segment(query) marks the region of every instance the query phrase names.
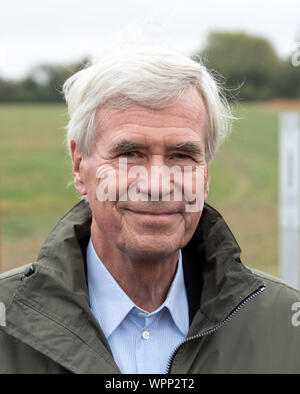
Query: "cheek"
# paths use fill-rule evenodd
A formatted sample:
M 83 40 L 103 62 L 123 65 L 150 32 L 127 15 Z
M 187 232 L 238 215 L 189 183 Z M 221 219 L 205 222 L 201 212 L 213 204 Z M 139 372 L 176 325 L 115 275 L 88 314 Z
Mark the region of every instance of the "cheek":
M 205 182 L 205 194 L 204 199 L 206 200 L 208 196 L 210 185 L 210 177 L 207 171 Z
M 201 216 L 202 212 L 192 212 L 190 213 L 186 213 L 186 218 L 185 222 L 186 226 L 186 231 L 189 232 L 194 232 L 197 226 Z
M 96 168 L 88 163 L 85 163 L 84 167 L 83 168 L 83 178 L 89 201 L 92 201 L 94 198 L 96 188 L 98 181 L 96 177 Z
M 206 176 L 205 167 L 198 167 L 195 169 L 185 170 L 183 177 L 183 187 L 184 199 L 186 203 L 185 208 L 186 212 L 192 212 L 196 213 L 201 214 L 206 196 Z
M 93 219 L 96 223 L 97 227 L 101 234 L 106 234 L 109 241 L 116 241 L 119 237 L 119 236 L 122 231 L 122 216 L 116 208 L 116 203 L 107 201 L 105 202 L 101 202 L 96 199 L 95 198 L 91 204 L 90 202 L 91 209 L 93 213 Z
M 182 180 L 183 192 L 184 190 L 186 196 L 188 196 L 196 193 L 201 191 L 203 194 L 206 176 L 204 167 L 187 166 L 183 168 L 182 173 Z
M 182 236 L 181 241 L 183 246 L 185 246 L 191 239 L 193 235 L 194 234 L 198 224 L 201 216 L 201 212 L 193 212 L 189 213 L 185 213 L 184 216 L 184 227 Z
M 97 201 L 110 201 L 114 202 L 121 201 L 127 201 L 131 199 L 130 189 L 136 190 L 137 186 L 137 182 L 141 178 L 134 172 L 130 171 L 129 167 L 125 169 L 120 165 L 120 168 L 115 168 L 109 165 L 103 165 L 97 169 L 96 173 L 96 177 L 97 181 L 95 185 L 90 192 L 96 194 Z M 144 178 L 146 173 L 146 179 L 148 175 L 146 171 L 143 167 L 144 173 Z M 136 170 L 138 167 L 140 171 L 140 167 L 136 166 Z

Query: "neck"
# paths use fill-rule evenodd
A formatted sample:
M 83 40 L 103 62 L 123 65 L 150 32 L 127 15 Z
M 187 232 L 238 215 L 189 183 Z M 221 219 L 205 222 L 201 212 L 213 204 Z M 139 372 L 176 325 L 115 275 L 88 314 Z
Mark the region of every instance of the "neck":
M 91 235 L 94 248 L 98 256 L 107 269 L 130 299 L 139 307 L 145 311 L 152 312 L 159 308 L 165 300 L 175 275 L 179 256 L 179 250 L 170 256 L 158 256 L 152 257 L 139 255 L 134 257 L 124 253 L 111 245 L 105 244 L 91 230 Z

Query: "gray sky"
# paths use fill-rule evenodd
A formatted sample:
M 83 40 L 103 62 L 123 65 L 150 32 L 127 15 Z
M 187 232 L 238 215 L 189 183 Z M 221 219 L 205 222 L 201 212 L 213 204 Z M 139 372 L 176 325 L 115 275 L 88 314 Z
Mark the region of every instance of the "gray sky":
M 22 77 L 33 66 L 40 63 L 64 63 L 79 60 L 85 55 L 99 56 L 109 41 L 129 24 L 153 21 L 162 25 L 167 39 L 171 41 L 174 47 L 187 54 L 204 45 L 208 32 L 216 30 L 244 31 L 264 36 L 274 44 L 279 54 L 290 55 L 300 40 L 300 0 L 183 0 L 19 0 L 2 1 L 0 20 L 0 73 L 1 77 L 17 78 Z

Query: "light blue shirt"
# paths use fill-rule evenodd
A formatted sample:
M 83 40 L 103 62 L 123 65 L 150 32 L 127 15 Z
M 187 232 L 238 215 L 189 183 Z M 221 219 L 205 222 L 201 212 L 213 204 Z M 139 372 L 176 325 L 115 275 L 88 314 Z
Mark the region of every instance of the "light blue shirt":
M 91 309 L 104 333 L 108 341 L 116 363 L 122 373 L 142 374 L 161 374 L 166 372 L 168 361 L 174 349 L 186 338 L 189 327 L 189 318 L 188 303 L 183 274 L 181 250 L 175 276 L 165 301 L 156 311 L 149 313 L 137 307 L 134 303 L 125 293 L 103 264 L 96 253 L 90 238 L 87 250 L 87 263 L 88 285 Z

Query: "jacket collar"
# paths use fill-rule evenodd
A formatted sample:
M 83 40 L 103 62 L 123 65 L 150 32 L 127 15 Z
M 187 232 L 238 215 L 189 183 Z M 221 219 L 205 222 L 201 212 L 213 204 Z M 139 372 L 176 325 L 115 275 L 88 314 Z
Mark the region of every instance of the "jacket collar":
M 58 223 L 46 240 L 34 265 L 35 270 L 34 274 L 20 282 L 11 305 L 7 309 L 7 331 L 28 345 L 43 353 L 69 370 L 78 373 L 116 373 L 120 371 L 114 362 L 107 340 L 90 310 L 84 260 L 84 252 L 90 235 L 91 211 L 88 202 L 82 201 L 70 210 Z M 197 333 L 202 330 L 219 323 L 246 297 L 262 285 L 261 281 L 249 270 L 243 266 L 240 260 L 241 250 L 221 215 L 206 203 L 197 228 L 189 244 L 182 249 L 183 267 L 189 305 L 191 325 L 189 335 Z
M 241 250 L 236 240 L 225 221 L 218 211 L 206 203 L 203 212 L 196 230 L 191 240 L 183 250 L 183 264 L 186 280 L 186 285 L 189 301 L 191 326 L 188 336 L 191 336 L 215 326 L 221 322 L 246 298 L 251 294 L 265 285 L 259 277 L 243 265 L 240 258 Z
M 108 343 L 89 307 L 89 300 L 86 279 L 84 261 L 81 248 L 85 243 L 90 231 L 91 213 L 88 203 L 82 201 L 73 207 L 58 223 L 48 237 L 42 247 L 34 267 L 34 274 L 20 282 L 12 303 L 7 309 L 7 332 L 33 348 L 44 354 L 68 370 L 77 373 L 118 373 L 119 370 L 113 359 Z

